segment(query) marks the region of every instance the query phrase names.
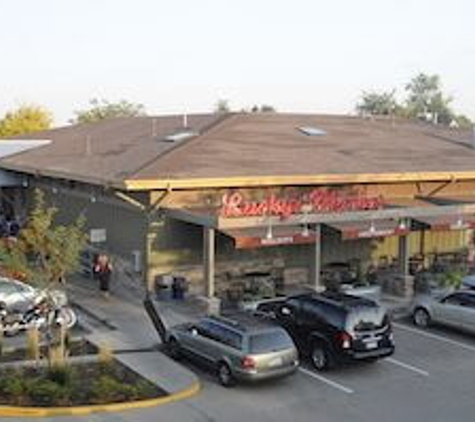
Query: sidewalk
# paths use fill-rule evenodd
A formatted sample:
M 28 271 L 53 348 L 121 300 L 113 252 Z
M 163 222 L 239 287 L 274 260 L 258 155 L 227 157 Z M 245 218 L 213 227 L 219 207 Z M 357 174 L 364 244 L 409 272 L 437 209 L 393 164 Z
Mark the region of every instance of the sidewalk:
M 112 287 L 112 293 L 110 299 L 101 297 L 96 281 L 79 276 L 74 276 L 69 280 L 68 289 L 70 301 L 78 310 L 81 323 L 92 332 L 85 337 L 94 344 L 110 347 L 115 353 L 116 358 L 144 377 L 156 384 L 169 393 L 174 394 L 198 383 L 198 378 L 190 371 L 177 363 L 158 350 L 160 339 L 142 305 L 142 298 L 135 292 L 127 291 L 119 280 Z M 173 319 L 178 320 L 179 316 L 170 315 L 169 322 Z

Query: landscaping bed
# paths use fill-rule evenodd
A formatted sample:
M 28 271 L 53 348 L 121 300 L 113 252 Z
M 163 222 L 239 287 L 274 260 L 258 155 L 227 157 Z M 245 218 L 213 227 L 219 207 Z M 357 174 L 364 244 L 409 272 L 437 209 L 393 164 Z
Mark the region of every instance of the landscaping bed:
M 0 405 L 39 407 L 62 407 L 114 403 L 148 399 L 166 396 L 168 394 L 115 359 L 108 362 L 98 362 L 76 363 L 60 367 L 31 366 L 0 368 Z
M 98 354 L 98 348 L 93 344 L 84 338 L 72 340 L 68 348 L 68 355 L 72 357 Z M 6 363 L 25 360 L 29 359 L 28 352 L 25 348 L 15 348 L 13 349 L 4 349 L 0 355 L 0 363 Z M 44 357 L 47 356 L 47 350 L 46 346 L 40 346 L 39 355 Z

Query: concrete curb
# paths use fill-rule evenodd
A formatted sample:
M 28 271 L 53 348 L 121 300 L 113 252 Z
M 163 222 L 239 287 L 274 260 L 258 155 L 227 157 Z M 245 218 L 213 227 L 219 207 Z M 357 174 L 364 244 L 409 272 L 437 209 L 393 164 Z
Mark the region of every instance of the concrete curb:
M 0 416 L 5 417 L 44 417 L 67 416 L 81 416 L 88 415 L 92 413 L 103 412 L 117 412 L 159 406 L 190 398 L 198 394 L 201 388 L 200 382 L 195 382 L 187 388 L 175 393 L 164 397 L 160 397 L 153 399 L 141 400 L 129 402 L 95 405 L 68 407 L 49 407 L 51 408 L 39 407 L 0 406 Z

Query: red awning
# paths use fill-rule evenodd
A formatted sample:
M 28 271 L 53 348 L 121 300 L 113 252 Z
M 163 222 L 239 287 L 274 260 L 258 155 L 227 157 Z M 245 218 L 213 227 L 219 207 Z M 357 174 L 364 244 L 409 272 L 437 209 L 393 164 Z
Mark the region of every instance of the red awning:
M 315 243 L 316 238 L 316 234 L 311 231 L 306 232 L 300 225 L 293 225 L 291 226 L 279 226 L 236 229 L 229 229 L 221 231 L 226 235 L 233 238 L 237 249 L 247 249 L 265 247 L 284 245 L 307 244 Z
M 357 222 L 346 222 L 328 223 L 327 225 L 340 232 L 343 240 L 356 239 L 377 238 L 408 234 L 410 231 L 410 226 L 402 226 L 399 221 L 388 219 L 382 219 L 380 220 Z
M 441 230 L 445 231 L 452 230 L 462 230 L 466 229 L 475 228 L 475 216 L 471 215 L 444 215 L 446 216 L 426 217 L 417 217 L 416 220 L 428 226 L 432 230 Z

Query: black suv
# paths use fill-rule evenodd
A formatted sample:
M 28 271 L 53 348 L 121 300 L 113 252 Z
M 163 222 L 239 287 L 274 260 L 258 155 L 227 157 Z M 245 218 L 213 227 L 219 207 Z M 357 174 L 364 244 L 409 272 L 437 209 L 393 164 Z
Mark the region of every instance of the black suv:
M 389 317 L 382 307 L 375 302 L 367 299 L 346 294 L 326 292 L 322 294 L 305 294 L 293 296 L 287 298 L 260 303 L 257 308 L 257 312 L 265 314 L 275 319 L 287 330 L 294 340 L 301 354 L 309 356 L 314 367 L 318 370 L 324 370 L 339 362 L 355 360 L 374 360 L 391 355 L 394 351 L 393 336 Z

